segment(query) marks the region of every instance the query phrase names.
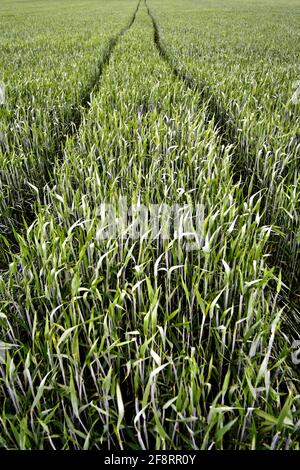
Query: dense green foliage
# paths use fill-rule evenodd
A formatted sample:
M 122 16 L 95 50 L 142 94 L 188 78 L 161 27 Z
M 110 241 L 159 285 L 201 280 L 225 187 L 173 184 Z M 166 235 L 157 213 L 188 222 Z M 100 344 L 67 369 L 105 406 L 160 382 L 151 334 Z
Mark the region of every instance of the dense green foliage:
M 0 27 L 14 26 L 0 40 L 11 52 L 13 60 L 4 52 L 0 80 L 8 84 L 6 102 L 1 107 L 0 187 L 0 246 L 2 250 L 0 278 L 0 339 L 11 346 L 0 366 L 0 447 L 11 449 L 299 449 L 299 367 L 291 361 L 292 341 L 299 338 L 297 323 L 297 291 L 293 290 L 298 276 L 298 202 L 299 105 L 291 103 L 296 72 L 298 24 L 292 17 L 300 13 L 293 0 L 264 2 L 173 0 L 140 2 L 137 13 L 135 0 L 104 0 L 44 2 L 19 2 L 23 15 L 10 16 L 10 4 L 5 0 Z M 188 251 L 174 233 L 169 240 L 115 236 L 102 239 L 98 208 L 103 201 L 117 205 L 120 197 L 146 205 L 200 204 L 205 208 L 201 250 Z M 285 33 L 284 39 L 274 30 L 277 26 Z

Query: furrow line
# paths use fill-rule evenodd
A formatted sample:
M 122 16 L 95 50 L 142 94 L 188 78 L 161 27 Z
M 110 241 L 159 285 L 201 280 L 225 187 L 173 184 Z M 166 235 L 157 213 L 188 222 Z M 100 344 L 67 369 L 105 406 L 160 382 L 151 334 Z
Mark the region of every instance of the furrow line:
M 92 94 L 96 92 L 100 88 L 101 78 L 105 69 L 109 64 L 111 57 L 116 46 L 122 37 L 131 28 L 135 21 L 137 13 L 141 4 L 141 0 L 139 0 L 135 10 L 127 25 L 115 36 L 110 39 L 107 45 L 102 52 L 102 56 L 97 65 L 97 71 L 91 81 L 79 104 L 77 104 L 73 114 L 68 123 L 62 124 L 59 134 L 61 134 L 58 144 L 49 159 L 48 165 L 45 169 L 45 173 L 42 178 L 42 184 L 37 184 L 37 189 L 43 193 L 45 187 L 53 182 L 53 170 L 56 163 L 62 161 L 64 157 L 64 152 L 67 140 L 75 136 L 79 129 L 82 123 L 83 117 L 90 107 Z M 1 244 L 6 245 L 5 249 L 3 245 L 2 254 L 0 257 L 0 272 L 5 271 L 8 267 L 12 253 L 17 253 L 18 249 L 17 234 L 20 233 L 35 220 L 34 202 L 33 201 L 34 193 L 32 193 L 32 200 L 23 200 L 22 220 L 19 222 L 16 214 L 15 218 L 17 223 L 17 227 L 12 226 L 10 233 L 0 234 L 0 243 L 2 234 L 4 240 Z M 67 128 L 67 132 L 63 131 Z
M 218 133 L 222 145 L 232 147 L 232 159 L 234 171 L 233 176 L 233 182 L 242 184 L 243 193 L 246 200 L 260 193 L 263 207 L 267 207 L 268 201 L 262 192 L 255 172 L 249 173 L 242 164 L 242 159 L 239 153 L 239 145 L 237 136 L 238 130 L 230 122 L 228 113 L 222 108 L 207 84 L 203 82 L 201 83 L 189 74 L 181 64 L 176 63 L 176 61 L 168 52 L 162 43 L 158 24 L 148 5 L 147 0 L 144 0 L 145 5 L 153 26 L 154 43 L 162 59 L 167 63 L 175 77 L 181 79 L 189 89 L 198 94 L 199 98 L 199 103 L 206 100 L 208 113 L 207 122 L 214 120 L 216 132 Z M 269 265 L 274 268 L 276 272 L 282 271 L 283 279 L 287 285 L 290 280 L 290 287 L 284 284 L 282 286 L 282 295 L 278 297 L 280 304 L 286 311 L 286 321 L 292 331 L 297 330 L 300 323 L 300 313 L 299 296 L 293 294 L 299 284 L 299 276 L 291 281 L 288 277 L 289 273 L 285 272 L 285 267 L 287 263 L 285 256 L 285 244 L 281 239 L 278 240 L 278 234 L 274 234 L 270 240 L 270 244 L 278 244 L 278 249 L 277 260 L 272 259 L 272 256 L 269 257 Z M 264 222 L 267 226 L 270 223 L 268 213 L 265 211 Z

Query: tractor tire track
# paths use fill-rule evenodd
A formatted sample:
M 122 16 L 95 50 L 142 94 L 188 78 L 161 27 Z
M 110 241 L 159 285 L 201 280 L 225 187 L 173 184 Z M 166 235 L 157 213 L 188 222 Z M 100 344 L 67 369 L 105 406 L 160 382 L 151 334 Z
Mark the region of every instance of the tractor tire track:
M 246 200 L 262 190 L 257 176 L 253 170 L 250 174 L 242 164 L 243 160 L 239 151 L 238 130 L 230 122 L 230 118 L 228 112 L 222 108 L 210 88 L 205 82 L 199 83 L 182 65 L 177 63 L 162 43 L 158 24 L 149 7 L 146 0 L 144 0 L 145 6 L 153 26 L 153 36 L 155 45 L 161 57 L 169 67 L 174 76 L 182 81 L 189 89 L 198 94 L 199 98 L 199 104 L 205 101 L 207 104 L 207 122 L 214 120 L 216 132 L 219 136 L 222 145 L 232 147 L 233 166 L 234 170 L 233 179 L 233 183 L 242 183 L 242 191 Z M 276 261 L 271 255 L 269 261 L 270 266 L 274 268 L 277 274 L 280 270 L 283 275 L 283 280 L 290 286 L 282 285 L 282 294 L 277 296 L 280 307 L 286 309 L 286 323 L 290 333 L 296 332 L 296 339 L 298 339 L 298 331 L 300 324 L 300 296 L 293 293 L 299 289 L 300 281 L 300 272 L 291 281 L 290 274 L 287 270 L 288 264 L 285 254 L 287 244 L 280 239 L 279 242 L 276 235 L 270 240 L 270 244 L 276 240 L 279 247 Z M 267 201 L 262 193 L 262 206 L 267 207 Z M 269 224 L 268 214 L 266 213 L 264 223 Z M 276 287 L 274 283 L 271 287 L 276 295 Z M 298 263 L 300 266 L 300 260 L 298 255 Z
M 136 17 L 138 11 L 140 6 L 141 0 L 139 0 L 136 8 L 127 26 L 126 26 L 115 36 L 110 39 L 108 45 L 104 49 L 102 53 L 102 57 L 97 66 L 97 72 L 90 85 L 88 89 L 85 93 L 78 108 L 79 108 L 77 114 L 74 115 L 72 122 L 70 122 L 70 132 L 65 136 L 64 143 L 69 138 L 77 132 L 81 124 L 84 112 L 90 108 L 90 102 L 91 94 L 98 91 L 100 86 L 101 78 L 103 74 L 105 69 L 109 64 L 111 57 L 116 46 L 121 39 L 124 34 L 132 27 L 135 21 Z
M 183 81 L 188 88 L 198 94 L 199 98 L 199 103 L 206 102 L 208 111 L 207 122 L 215 119 L 215 128 L 220 138 L 221 145 L 232 145 L 233 156 L 239 157 L 238 150 L 238 143 L 237 139 L 238 131 L 230 123 L 228 113 L 220 108 L 220 104 L 215 97 L 206 83 L 200 83 L 179 64 L 172 58 L 162 43 L 158 25 L 147 3 L 147 0 L 144 0 L 147 10 L 153 24 L 154 36 L 154 42 L 159 53 L 163 60 L 167 63 L 175 77 Z M 249 176 L 246 172 L 244 167 L 238 165 L 236 157 L 235 172 L 233 178 L 234 182 L 247 181 L 247 191 L 245 184 L 244 189 L 245 196 L 251 195 L 260 190 L 254 171 L 249 182 Z
M 109 63 L 115 48 L 123 36 L 127 33 L 134 23 L 140 6 L 141 0 L 139 0 L 135 10 L 127 26 L 126 26 L 115 36 L 110 39 L 107 45 L 102 51 L 102 56 L 97 65 L 97 72 L 92 79 L 80 102 L 76 105 L 76 109 L 72 117 L 67 125 L 68 131 L 62 136 L 54 156 L 55 157 L 52 161 L 52 166 L 56 162 L 63 159 L 66 141 L 76 135 L 81 125 L 85 113 L 87 112 L 91 105 L 91 96 L 99 90 L 101 83 L 101 79 L 104 72 Z M 52 167 L 45 183 L 49 184 L 53 178 L 53 170 Z
M 70 106 L 70 109 L 74 108 L 73 113 L 67 122 L 62 123 L 58 131 L 59 137 L 57 145 L 48 158 L 45 174 L 41 176 L 41 180 L 37 185 L 38 192 L 43 192 L 46 186 L 52 183 L 54 178 L 54 165 L 64 159 L 64 153 L 67 140 L 75 136 L 78 132 L 83 120 L 84 115 L 89 109 L 91 105 L 91 96 L 99 90 L 102 76 L 109 63 L 115 48 L 123 36 L 127 33 L 134 23 L 142 0 L 139 0 L 133 14 L 130 18 L 129 22 L 117 35 L 112 37 L 102 51 L 101 58 L 96 67 L 96 72 L 88 85 L 79 102 Z M 18 254 L 18 247 L 17 234 L 22 232 L 26 226 L 32 224 L 35 219 L 34 202 L 32 194 L 32 199 L 28 198 L 23 200 L 23 207 L 22 211 L 18 210 L 12 217 L 17 226 L 12 226 L 10 233 L 0 233 L 0 243 L 1 241 L 1 235 L 5 235 L 5 248 L 0 246 L 0 271 L 6 271 L 10 262 L 11 254 Z

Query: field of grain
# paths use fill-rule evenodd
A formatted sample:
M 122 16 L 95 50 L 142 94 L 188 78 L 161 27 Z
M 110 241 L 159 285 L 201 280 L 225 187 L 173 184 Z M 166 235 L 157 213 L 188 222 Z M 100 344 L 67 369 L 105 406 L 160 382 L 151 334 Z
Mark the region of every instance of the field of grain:
M 300 4 L 295 0 L 2 0 L 0 7 L 0 449 L 71 449 L 216 450 L 300 449 L 300 217 L 300 113 Z

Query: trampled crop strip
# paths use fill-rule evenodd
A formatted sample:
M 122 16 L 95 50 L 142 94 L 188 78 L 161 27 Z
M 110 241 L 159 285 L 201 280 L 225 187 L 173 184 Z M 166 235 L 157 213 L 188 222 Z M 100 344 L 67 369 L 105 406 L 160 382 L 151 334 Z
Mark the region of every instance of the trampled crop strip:
M 69 127 L 70 131 L 63 136 L 56 154 L 56 158 L 52 160 L 52 163 L 63 158 L 64 149 L 67 139 L 75 135 L 80 127 L 82 122 L 83 116 L 90 107 L 91 94 L 97 92 L 100 86 L 102 76 L 106 67 L 108 66 L 114 50 L 119 41 L 126 32 L 131 28 L 134 23 L 141 1 L 139 0 L 136 8 L 127 26 L 126 26 L 115 36 L 110 39 L 107 45 L 102 52 L 102 59 L 98 62 L 97 71 L 82 98 L 81 103 L 77 107 L 72 118 L 69 123 Z M 52 168 L 51 168 L 46 182 L 50 183 L 53 175 Z
M 161 39 L 158 24 L 149 7 L 146 0 L 144 0 L 149 15 L 152 21 L 154 32 L 154 41 L 159 53 L 163 59 L 170 67 L 174 76 L 182 80 L 189 89 L 198 93 L 199 97 L 199 101 L 202 101 L 205 97 L 208 105 L 207 110 L 209 114 L 208 119 L 211 120 L 215 119 L 216 123 L 216 128 L 224 145 L 232 145 L 234 150 L 237 145 L 234 138 L 238 131 L 229 125 L 228 114 L 225 110 L 220 110 L 220 106 L 213 94 L 206 83 L 200 83 L 196 80 L 179 64 L 171 57 L 166 49 L 163 45 Z M 243 168 L 238 168 L 235 177 L 236 183 L 242 177 L 245 181 L 246 175 L 243 171 Z M 255 187 L 255 182 L 252 177 L 249 188 Z
M 65 146 L 68 139 L 72 138 L 78 131 L 81 125 L 84 114 L 90 107 L 91 94 L 98 90 L 101 82 L 101 78 L 106 67 L 108 66 L 115 47 L 124 34 L 131 28 L 135 21 L 138 10 L 140 6 L 141 0 L 139 0 L 135 10 L 128 24 L 115 36 L 110 39 L 107 45 L 102 51 L 102 56 L 97 65 L 96 72 L 87 86 L 85 91 L 81 99 L 80 103 L 73 104 L 74 108 L 73 114 L 67 123 L 61 123 L 61 127 L 59 131 L 60 139 L 55 151 L 50 156 L 43 180 L 45 185 L 50 184 L 53 179 L 53 169 L 55 162 L 63 160 Z M 18 226 L 18 230 L 13 230 L 11 234 L 7 237 L 5 243 L 8 247 L 5 255 L 5 261 L 0 257 L 0 271 L 5 271 L 9 263 L 10 254 L 18 252 L 17 234 L 20 230 Z M 23 200 L 23 219 L 20 225 L 24 230 L 25 225 L 29 225 L 35 220 L 35 215 L 32 200 Z M 44 191 L 44 186 L 40 186 L 38 191 Z M 67 132 L 63 131 L 67 128 Z
M 168 64 L 175 76 L 183 81 L 188 88 L 198 93 L 199 95 L 199 101 L 201 101 L 205 98 L 208 105 L 208 120 L 215 120 L 216 129 L 220 135 L 221 141 L 224 145 L 232 145 L 233 152 L 238 158 L 237 149 L 238 144 L 237 141 L 236 136 L 238 132 L 229 122 L 229 117 L 227 112 L 223 110 L 215 97 L 206 83 L 200 83 L 187 72 L 182 65 L 175 62 L 163 45 L 160 36 L 159 28 L 156 20 L 147 4 L 147 0 L 144 0 L 147 8 L 148 13 L 153 23 L 154 35 L 154 42 L 161 56 Z M 250 181 L 243 167 L 238 165 L 236 158 L 235 167 L 234 182 L 245 181 L 249 183 L 244 185 L 245 196 L 251 195 L 260 190 L 260 188 L 256 180 L 254 172 L 252 173 Z
M 162 43 L 159 30 L 158 24 L 149 7 L 146 0 L 144 0 L 149 15 L 152 21 L 154 33 L 154 41 L 161 57 L 170 67 L 174 76 L 181 79 L 188 88 L 199 94 L 199 101 L 205 98 L 208 104 L 208 108 L 209 120 L 215 120 L 216 124 L 216 129 L 220 136 L 221 142 L 225 145 L 232 145 L 234 173 L 233 177 L 235 182 L 242 181 L 245 198 L 248 198 L 262 191 L 254 171 L 249 175 L 239 162 L 241 161 L 238 152 L 238 141 L 237 137 L 238 131 L 235 127 L 230 124 L 229 116 L 227 112 L 221 108 L 220 104 L 213 94 L 209 86 L 205 83 L 200 83 L 187 72 L 182 65 L 175 62 Z M 293 295 L 294 288 L 290 290 L 283 288 L 287 297 L 282 300 L 283 305 L 293 312 L 293 317 L 300 322 L 299 298 Z M 285 258 L 285 249 L 286 245 L 281 239 L 278 243 L 279 248 L 278 250 L 277 261 L 270 257 L 270 264 L 277 270 L 281 269 L 286 276 L 290 276 L 284 270 L 288 264 Z M 299 274 L 293 281 L 293 286 L 298 286 L 300 281 Z M 266 202 L 262 193 L 262 203 Z M 268 214 L 266 213 L 266 219 L 268 219 Z M 276 233 L 274 237 L 279 238 Z M 274 242 L 273 238 L 270 242 Z
M 74 115 L 74 119 L 71 122 L 71 129 L 74 129 L 64 138 L 63 145 L 69 136 L 70 137 L 76 133 L 81 124 L 82 118 L 85 110 L 90 107 L 90 100 L 91 94 L 99 89 L 100 84 L 100 80 L 103 74 L 104 70 L 109 64 L 113 51 L 121 37 L 131 28 L 134 23 L 141 1 L 139 0 L 136 8 L 130 20 L 128 25 L 123 28 L 118 34 L 110 39 L 108 44 L 104 50 L 102 58 L 98 63 L 97 72 L 91 83 L 91 84 L 83 97 L 80 106 L 81 110 L 80 112 L 78 108 L 78 113 Z

